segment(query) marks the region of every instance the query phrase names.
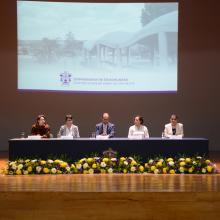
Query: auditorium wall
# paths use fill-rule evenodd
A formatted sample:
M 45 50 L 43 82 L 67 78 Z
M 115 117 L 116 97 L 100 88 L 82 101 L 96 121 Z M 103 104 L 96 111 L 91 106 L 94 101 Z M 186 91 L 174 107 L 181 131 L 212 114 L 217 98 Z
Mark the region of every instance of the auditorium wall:
M 191 0 L 179 1 L 179 42 L 178 81 L 178 92 L 173 94 L 165 94 L 161 93 L 149 94 L 84 94 L 49 92 L 21 92 L 17 90 L 17 66 L 16 5 L 16 0 L 4 0 L 0 2 L 0 20 L 1 24 L 0 45 L 0 120 L 1 124 L 0 141 L 0 151 L 8 150 L 8 138 L 19 137 L 21 132 L 29 134 L 31 126 L 34 122 L 37 115 L 41 113 L 46 114 L 48 122 L 52 128 L 52 133 L 56 136 L 59 126 L 63 123 L 66 112 L 73 115 L 75 124 L 79 126 L 80 135 L 83 137 L 88 137 L 95 128 L 95 124 L 100 121 L 102 112 L 109 112 L 111 117 L 111 121 L 116 124 L 117 137 L 126 137 L 127 135 L 129 126 L 133 124 L 133 116 L 137 114 L 143 115 L 151 137 L 157 137 L 161 135 L 165 123 L 169 122 L 170 113 L 175 113 L 179 115 L 181 121 L 184 125 L 186 137 L 207 137 L 210 141 L 210 150 L 220 150 L 219 126 L 220 122 L 220 45 L 219 40 L 220 28 L 220 21 L 219 17 L 220 3 L 218 0 L 207 1 L 201 0 Z

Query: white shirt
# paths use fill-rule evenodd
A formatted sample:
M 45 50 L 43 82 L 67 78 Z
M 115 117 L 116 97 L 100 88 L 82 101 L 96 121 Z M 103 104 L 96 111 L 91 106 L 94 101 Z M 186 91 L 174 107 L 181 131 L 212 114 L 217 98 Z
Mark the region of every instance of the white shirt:
M 66 125 L 65 128 L 65 132 L 66 136 L 73 136 L 74 135 L 73 130 L 73 126 L 72 124 L 70 128 L 69 129 Z
M 133 136 L 135 132 L 143 132 L 144 134 L 144 138 L 149 138 L 149 133 L 147 127 L 143 125 L 140 125 L 140 127 L 138 127 L 135 125 L 134 125 L 129 128 L 128 137 L 129 137 Z

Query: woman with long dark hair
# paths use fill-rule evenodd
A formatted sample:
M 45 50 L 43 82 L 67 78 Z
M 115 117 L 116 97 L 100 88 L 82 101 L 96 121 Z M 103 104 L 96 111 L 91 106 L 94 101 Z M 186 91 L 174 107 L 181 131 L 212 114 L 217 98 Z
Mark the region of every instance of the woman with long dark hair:
M 32 135 L 39 135 L 43 138 L 50 138 L 50 126 L 47 124 L 45 115 L 38 115 L 36 120 L 35 124 L 32 125 L 31 132 Z

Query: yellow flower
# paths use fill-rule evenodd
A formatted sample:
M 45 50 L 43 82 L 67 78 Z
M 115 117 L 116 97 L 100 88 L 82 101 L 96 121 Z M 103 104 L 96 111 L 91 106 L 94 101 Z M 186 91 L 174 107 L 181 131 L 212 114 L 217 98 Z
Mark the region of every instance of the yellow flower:
M 20 169 L 18 169 L 17 171 L 16 169 L 16 174 L 19 175 L 23 174 L 22 173 Z
M 45 160 L 41 160 L 40 164 L 41 162 L 41 165 L 45 165 L 46 163 L 46 161 Z
M 83 174 L 88 174 L 89 172 L 87 170 L 83 170 Z
M 168 158 L 167 160 L 168 162 L 173 161 L 173 158 Z
M 58 170 L 57 169 L 57 174 L 62 174 L 62 171 Z
M 167 172 L 167 168 L 165 168 L 167 167 L 163 168 L 163 173 L 166 174 Z
M 121 157 L 120 159 L 121 161 L 125 161 L 127 159 L 125 157 Z
M 127 174 L 125 173 L 127 173 L 127 169 L 123 169 L 123 173 Z
M 155 166 L 151 166 L 151 171 L 153 171 L 157 168 Z
M 60 166 L 63 168 L 65 168 L 67 165 L 67 163 L 65 162 L 61 162 Z
M 188 170 L 189 173 L 192 173 L 194 169 L 192 168 L 194 167 L 190 167 Z
M 107 158 L 103 158 L 102 162 L 103 161 L 104 162 L 108 162 L 110 160 Z
M 205 163 L 208 164 L 212 161 L 209 160 L 206 160 Z
M 134 160 L 131 161 L 131 166 L 133 166 L 137 165 L 137 162 Z
M 185 166 L 185 162 L 183 160 L 181 163 L 180 161 L 180 166 Z
M 148 163 L 145 163 L 145 168 L 149 168 L 149 167 Z
M 180 173 L 184 173 L 185 170 L 184 167 L 181 166 L 179 169 Z
M 156 166 L 158 167 L 162 167 L 162 162 L 160 161 L 158 162 L 157 162 Z
M 29 167 L 27 169 L 29 173 L 31 173 L 33 169 L 31 166 L 27 166 Z
M 173 169 L 172 169 L 168 172 L 171 174 L 175 174 L 175 170 Z
M 10 172 L 6 169 L 5 168 L 2 172 L 2 174 L 8 175 L 9 173 Z
M 95 164 L 92 164 L 92 168 L 95 169 L 97 168 L 97 164 L 93 163 Z
M 139 170 L 140 172 L 144 172 L 144 167 L 143 166 L 139 166 Z
M 186 163 L 190 163 L 191 162 L 191 158 L 187 158 L 185 159 Z
M 24 163 L 29 163 L 30 161 L 30 159 L 28 159 L 24 161 L 26 162 Z
M 81 163 L 87 160 L 85 159 L 87 158 L 82 158 L 82 160 L 81 158 L 79 162 Z
M 44 169 L 43 167 L 43 171 L 45 174 L 49 173 L 49 169 L 45 167 Z
M 71 164 L 71 168 L 74 169 L 75 169 L 75 165 L 73 164 Z
M 207 166 L 207 168 L 206 168 L 209 173 L 211 173 L 213 169 L 213 167 L 211 166 Z
M 94 172 L 94 170 L 90 168 L 88 171 L 89 174 L 93 174 Z
M 93 158 L 88 158 L 87 161 L 89 163 L 93 162 Z
M 53 162 L 57 164 L 60 163 L 60 159 L 59 161 L 58 159 Z

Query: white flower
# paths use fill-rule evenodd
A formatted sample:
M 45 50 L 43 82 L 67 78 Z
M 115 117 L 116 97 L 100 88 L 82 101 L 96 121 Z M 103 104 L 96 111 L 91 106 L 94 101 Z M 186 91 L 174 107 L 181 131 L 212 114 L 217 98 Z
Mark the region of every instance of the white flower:
M 23 168 L 23 164 L 19 164 L 17 168 L 21 170 Z
M 111 173 L 109 174 L 113 173 L 113 169 L 111 168 L 109 168 L 108 171 L 108 173 Z
M 185 158 L 179 158 L 179 161 L 185 161 Z
M 57 172 L 56 168 L 52 168 L 51 171 L 52 174 L 55 174 Z
M 128 163 L 127 161 L 126 161 L 124 161 L 124 165 L 126 165 L 127 167 Z
M 32 162 L 31 163 L 33 164 L 38 161 L 35 159 L 30 161 Z
M 88 167 L 88 163 L 84 163 L 83 165 L 83 169 L 87 169 Z
M 50 164 L 52 164 L 54 161 L 50 159 L 49 159 L 46 161 Z
M 202 157 L 200 156 L 195 157 L 198 159 L 202 159 Z
M 12 167 L 13 170 L 16 170 L 17 168 L 16 164 L 13 164 Z
M 105 162 L 101 162 L 100 166 L 103 168 L 106 167 L 106 163 Z
M 135 172 L 136 171 L 136 167 L 132 166 L 130 170 L 132 171 L 130 172 Z
M 76 167 L 79 171 L 82 167 L 82 165 L 78 163 L 77 165 L 76 163 Z
M 173 167 L 174 163 L 173 161 L 169 161 L 168 163 L 171 167 L 172 165 Z
M 89 174 L 93 174 L 94 172 L 95 171 L 91 168 L 88 170 Z
M 13 161 L 14 162 L 10 162 L 9 165 L 11 166 L 17 163 Z
M 68 165 L 66 168 L 67 172 L 70 172 L 70 167 Z
M 24 175 L 27 175 L 28 173 L 27 169 L 26 171 L 25 169 L 23 172 Z
M 179 169 L 180 173 L 184 173 L 184 169 L 185 171 L 184 167 L 180 167 Z
M 155 169 L 154 172 L 154 174 L 158 174 L 159 173 L 159 169 Z
M 116 162 L 117 160 L 117 158 L 111 158 L 111 161 Z
M 202 168 L 202 173 L 206 173 L 206 169 L 204 168 Z
M 37 172 L 40 173 L 42 169 L 42 167 L 41 166 L 37 166 L 36 169 Z
M 153 164 L 154 160 L 152 159 L 150 159 L 148 163 L 151 164 Z
M 197 162 L 195 161 L 193 161 L 193 165 L 197 165 Z

